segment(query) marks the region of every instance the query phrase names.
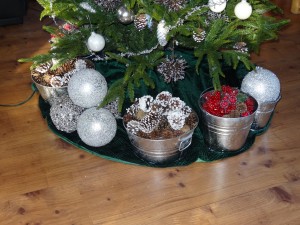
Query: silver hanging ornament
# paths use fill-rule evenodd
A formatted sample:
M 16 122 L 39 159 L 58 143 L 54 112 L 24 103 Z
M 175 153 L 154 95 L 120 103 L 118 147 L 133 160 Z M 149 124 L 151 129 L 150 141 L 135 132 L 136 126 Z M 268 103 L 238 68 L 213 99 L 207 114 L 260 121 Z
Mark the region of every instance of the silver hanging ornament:
M 63 131 L 69 133 L 76 131 L 77 127 L 77 122 L 79 117 L 85 109 L 79 106 L 75 105 L 67 95 L 63 95 L 65 96 L 62 96 L 51 106 L 50 111 L 50 116 L 53 123 L 58 130 Z
M 124 24 L 129 24 L 133 22 L 134 20 L 134 16 L 135 18 L 133 11 L 129 9 L 128 9 L 124 6 L 122 6 L 118 8 L 117 12 L 117 16 L 120 22 Z
M 209 0 L 208 5 L 211 11 L 216 12 L 214 13 L 219 13 L 221 12 L 226 8 L 227 2 L 226 0 Z
M 234 9 L 234 14 L 235 12 L 236 17 L 242 20 L 246 20 L 247 19 L 251 16 L 252 12 L 252 6 L 245 0 L 241 0 L 241 2 L 236 5 Z
M 113 115 L 107 110 L 102 108 L 98 109 L 95 107 L 88 109 L 82 113 L 78 120 L 77 127 L 77 132 L 81 140 L 86 144 L 90 146 L 97 147 L 103 146 L 107 144 L 115 137 L 117 129 L 117 124 L 115 119 Z
M 106 95 L 107 91 L 107 83 L 103 75 L 97 71 L 93 69 L 84 69 L 75 73 L 70 79 L 68 86 L 68 93 L 72 101 L 77 105 L 86 108 L 97 106 L 101 103 Z
M 158 25 L 157 28 L 157 35 L 158 41 L 161 46 L 163 46 L 167 45 L 168 41 L 167 40 L 167 34 L 168 34 L 170 29 L 166 24 L 165 20 L 161 20 Z

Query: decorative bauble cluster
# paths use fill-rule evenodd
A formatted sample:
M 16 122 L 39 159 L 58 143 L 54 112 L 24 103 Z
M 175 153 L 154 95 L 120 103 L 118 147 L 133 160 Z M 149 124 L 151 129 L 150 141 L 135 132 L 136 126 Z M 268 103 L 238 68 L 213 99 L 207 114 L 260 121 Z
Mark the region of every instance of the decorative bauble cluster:
M 154 98 L 148 95 L 142 97 L 138 99 L 136 99 L 135 103 L 128 108 L 126 113 L 123 118 L 126 129 L 132 134 L 146 138 L 156 139 L 163 138 L 169 138 L 180 135 L 192 128 L 196 120 L 191 108 L 184 103 L 181 99 L 177 97 L 173 97 L 172 94 L 166 91 L 163 91 Z
M 157 68 L 157 71 L 164 77 L 164 81 L 167 83 L 174 82 L 184 79 L 185 75 L 185 70 L 187 67 L 187 63 L 185 59 L 179 58 L 166 58 L 166 60 L 160 64 Z
M 81 107 L 74 104 L 68 96 L 69 95 L 63 95 L 54 103 L 52 105 L 50 109 L 50 116 L 53 123 L 58 130 L 63 131 L 67 133 L 70 133 L 76 131 L 77 127 L 77 122 L 79 117 L 85 109 Z
M 262 103 L 268 102 L 277 101 L 280 95 L 280 82 L 276 75 L 272 72 L 269 70 L 265 69 L 261 67 L 256 67 L 256 69 L 248 73 L 244 78 L 241 85 L 241 90 L 244 92 L 249 94 L 255 98 L 259 104 Z
M 163 5 L 170 11 L 177 11 L 184 8 L 187 2 L 187 0 L 155 0 L 155 3 Z
M 106 11 L 115 11 L 120 5 L 122 1 L 120 0 L 94 0 L 95 3 L 101 7 Z

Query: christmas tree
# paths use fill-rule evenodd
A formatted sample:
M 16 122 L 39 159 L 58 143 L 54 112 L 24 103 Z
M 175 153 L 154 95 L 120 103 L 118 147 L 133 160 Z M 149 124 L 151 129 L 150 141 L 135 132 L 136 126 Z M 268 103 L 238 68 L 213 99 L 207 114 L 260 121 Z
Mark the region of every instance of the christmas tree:
M 255 68 L 250 59 L 250 53 L 254 52 L 258 53 L 260 46 L 263 42 L 276 39 L 278 30 L 289 21 L 276 18 L 275 14 L 282 12 L 276 5 L 267 0 L 147 0 L 37 0 L 43 8 L 40 19 L 50 16 L 53 20 L 56 26 L 44 26 L 45 30 L 51 34 L 51 48 L 47 54 L 37 55 L 28 59 L 21 59 L 22 62 L 33 62 L 32 68 L 51 61 L 58 62 L 51 67 L 54 69 L 68 60 L 83 56 L 90 56 L 96 61 L 106 61 L 115 60 L 126 68 L 123 76 L 110 85 L 108 93 L 102 103 L 104 105 L 119 98 L 119 109 L 121 109 L 124 100 L 127 96 L 133 101 L 135 96 L 134 90 L 143 82 L 147 87 L 154 88 L 155 83 L 149 75 L 148 70 L 156 70 L 167 83 L 176 82 L 184 78 L 185 70 L 187 63 L 185 59 L 174 53 L 178 50 L 188 50 L 197 60 L 195 71 L 196 77 L 203 60 L 207 61 L 214 88 L 219 90 L 221 86 L 220 77 L 224 76 L 222 69 L 222 63 L 235 68 L 242 62 L 248 70 Z

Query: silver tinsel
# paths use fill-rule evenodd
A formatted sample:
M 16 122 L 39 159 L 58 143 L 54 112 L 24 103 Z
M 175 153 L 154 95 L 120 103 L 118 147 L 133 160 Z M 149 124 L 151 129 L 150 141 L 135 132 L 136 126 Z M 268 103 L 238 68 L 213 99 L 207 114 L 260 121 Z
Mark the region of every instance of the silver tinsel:
M 272 101 L 276 101 L 279 97 L 280 93 L 280 82 L 276 75 L 272 72 L 268 70 L 261 67 L 256 67 L 256 69 L 248 73 L 244 78 L 241 85 L 241 90 L 246 93 L 250 95 L 256 99 L 258 103 L 263 103 Z
M 185 68 L 187 67 L 187 63 L 185 59 L 173 58 L 172 59 L 168 58 L 157 67 L 157 71 L 163 76 L 166 83 L 175 82 L 179 80 L 184 79 L 185 75 Z
M 84 110 L 82 107 L 75 105 L 67 95 L 63 95 L 65 96 L 61 96 L 54 104 L 53 103 L 50 109 L 50 116 L 53 123 L 58 130 L 70 133 L 75 131 L 77 127 L 77 122 L 79 117 Z
M 78 120 L 77 127 L 77 131 L 80 138 L 84 143 L 90 146 L 97 147 L 103 146 L 107 144 L 115 137 L 117 128 L 117 124 L 115 119 L 113 115 L 107 110 L 102 108 L 98 109 L 95 107 L 88 109 L 82 113 Z
M 97 106 L 101 103 L 106 95 L 107 91 L 107 83 L 103 75 L 102 75 L 97 71 L 93 69 L 84 69 L 75 73 L 71 78 L 68 84 L 68 93 L 72 101 L 77 105 L 86 108 Z
M 120 0 L 94 0 L 95 3 L 101 7 L 106 11 L 115 11 L 120 5 L 122 1 Z

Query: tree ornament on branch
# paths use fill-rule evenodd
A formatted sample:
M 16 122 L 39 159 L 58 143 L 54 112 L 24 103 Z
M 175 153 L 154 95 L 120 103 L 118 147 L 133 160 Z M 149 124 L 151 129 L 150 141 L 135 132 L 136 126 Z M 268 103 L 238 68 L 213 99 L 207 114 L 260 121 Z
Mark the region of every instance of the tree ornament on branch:
M 206 35 L 206 31 L 200 28 L 199 28 L 195 31 L 193 31 L 193 37 L 194 41 L 199 42 L 199 43 L 203 41 L 205 39 Z
M 164 81 L 167 83 L 174 82 L 184 79 L 185 75 L 185 68 L 187 68 L 187 63 L 185 59 L 173 58 L 166 58 L 166 60 L 160 64 L 157 68 L 157 71 L 164 77 Z
M 165 46 L 168 42 L 166 38 L 168 33 L 169 33 L 170 28 L 167 25 L 166 27 L 166 23 L 165 20 L 161 20 L 158 25 L 157 28 L 157 35 L 158 41 L 161 46 Z
M 137 30 L 141 31 L 142 30 L 147 26 L 148 22 L 147 15 L 145 14 L 140 14 L 136 16 L 135 15 L 134 24 L 137 29 Z
M 125 6 L 122 6 L 118 8 L 117 12 L 117 16 L 119 20 L 122 24 L 129 24 L 133 22 L 134 20 L 134 16 L 135 18 L 133 11 L 130 11 L 132 10 L 126 8 Z
M 237 18 L 242 19 L 240 20 L 245 20 L 249 18 L 251 16 L 252 12 L 252 6 L 245 0 L 243 0 L 235 6 L 234 12 Z
M 88 39 L 87 44 L 88 49 L 94 52 L 98 52 L 102 50 L 104 48 L 105 44 L 105 40 L 103 36 L 94 32 L 93 31 Z
M 120 6 L 121 2 L 121 0 L 94 0 L 95 3 L 101 7 L 106 11 L 110 12 L 114 11 Z
M 226 8 L 227 2 L 226 0 L 209 0 L 208 5 L 211 11 L 216 12 L 214 13 L 219 13 L 221 12 Z
M 248 53 L 248 51 L 247 44 L 244 42 L 238 42 L 234 44 L 233 48 L 237 51 L 243 53 Z

